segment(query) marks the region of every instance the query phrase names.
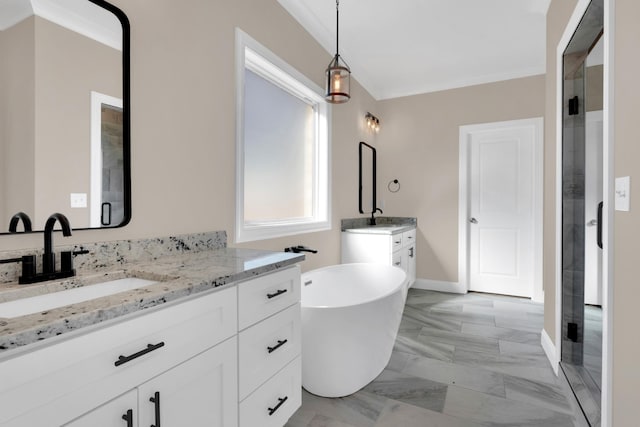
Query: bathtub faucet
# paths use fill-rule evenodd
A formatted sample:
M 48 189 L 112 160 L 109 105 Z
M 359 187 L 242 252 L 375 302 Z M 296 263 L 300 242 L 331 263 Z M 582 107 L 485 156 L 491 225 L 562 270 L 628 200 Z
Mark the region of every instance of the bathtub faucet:
M 299 246 L 294 246 L 285 248 L 283 252 L 290 252 L 297 253 L 304 252 L 317 253 L 318 251 L 307 247 L 302 245 L 297 245 Z

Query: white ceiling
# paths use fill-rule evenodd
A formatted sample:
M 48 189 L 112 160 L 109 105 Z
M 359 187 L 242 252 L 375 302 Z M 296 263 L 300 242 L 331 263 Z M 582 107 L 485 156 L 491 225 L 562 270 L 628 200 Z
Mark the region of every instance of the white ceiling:
M 546 13 L 551 0 L 341 0 L 340 5 L 340 54 L 349 65 L 353 76 L 377 99 L 386 99 L 545 73 L 545 53 Z M 335 0 L 277 0 L 331 55 L 335 55 L 336 9 Z

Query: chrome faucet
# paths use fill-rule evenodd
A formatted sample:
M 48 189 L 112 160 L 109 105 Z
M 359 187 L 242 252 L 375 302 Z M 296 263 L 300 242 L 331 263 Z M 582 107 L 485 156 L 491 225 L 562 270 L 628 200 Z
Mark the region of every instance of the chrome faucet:
M 63 235 L 66 237 L 71 236 L 71 228 L 68 219 L 62 213 L 53 213 L 48 219 L 45 225 L 44 234 L 44 244 L 43 267 L 43 274 L 48 274 L 55 273 L 55 254 L 53 251 L 53 241 L 52 237 L 54 224 L 58 221 L 62 227 Z
M 26 213 L 22 212 L 18 212 L 11 218 L 9 228 L 9 233 L 16 233 L 18 224 L 21 219 L 24 227 L 24 232 L 32 232 L 32 225 L 31 221 L 29 217 Z

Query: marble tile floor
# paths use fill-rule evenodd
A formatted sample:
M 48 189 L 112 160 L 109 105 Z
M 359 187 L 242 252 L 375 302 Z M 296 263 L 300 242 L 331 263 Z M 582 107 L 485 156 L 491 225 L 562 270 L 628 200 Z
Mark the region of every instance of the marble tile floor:
M 555 376 L 540 344 L 540 335 L 543 325 L 543 306 L 527 299 L 476 293 L 462 295 L 410 289 L 402 321 L 390 362 L 382 373 L 363 389 L 348 397 L 333 399 L 322 398 L 303 391 L 303 405 L 284 427 L 447 427 L 506 426 L 587 427 L 564 379 Z

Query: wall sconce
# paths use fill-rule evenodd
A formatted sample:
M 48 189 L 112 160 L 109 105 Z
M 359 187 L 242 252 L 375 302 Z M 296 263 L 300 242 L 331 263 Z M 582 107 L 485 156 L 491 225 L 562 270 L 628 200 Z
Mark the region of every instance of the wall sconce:
M 379 132 L 380 128 L 380 121 L 377 117 L 372 114 L 368 112 L 367 112 L 365 116 L 366 123 L 368 128 L 377 133 Z

